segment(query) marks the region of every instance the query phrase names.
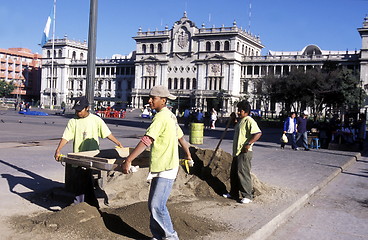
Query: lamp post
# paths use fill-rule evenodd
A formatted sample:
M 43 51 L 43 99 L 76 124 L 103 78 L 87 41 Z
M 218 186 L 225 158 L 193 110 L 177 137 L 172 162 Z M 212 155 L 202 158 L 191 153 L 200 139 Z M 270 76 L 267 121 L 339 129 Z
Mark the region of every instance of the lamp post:
M 90 7 L 89 26 L 88 45 L 87 64 L 87 68 L 86 91 L 86 95 L 88 100 L 90 104 L 90 109 L 93 113 L 94 109 L 94 85 L 95 77 L 96 47 L 97 25 L 97 16 L 98 0 L 90 0 Z
M 180 113 L 180 97 L 183 92 L 184 91 L 179 90 L 175 91 L 177 92 L 178 102 L 178 109 Z
M 20 93 L 19 95 L 20 88 L 19 87 L 20 83 L 18 82 L 21 80 L 18 80 L 17 83 L 17 91 L 16 100 L 19 104 L 19 97 Z
M 362 106 L 362 98 L 363 84 L 363 78 L 360 82 L 360 89 L 359 104 L 359 113 L 360 113 Z

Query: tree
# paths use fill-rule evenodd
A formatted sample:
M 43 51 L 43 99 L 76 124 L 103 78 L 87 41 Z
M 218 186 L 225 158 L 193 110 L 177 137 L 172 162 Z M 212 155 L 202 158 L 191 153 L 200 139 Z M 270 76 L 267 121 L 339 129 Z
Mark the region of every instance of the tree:
M 317 114 L 321 113 L 325 107 L 329 107 L 338 110 L 343 108 L 348 109 L 357 109 L 362 99 L 365 99 L 365 93 L 359 84 L 359 79 L 357 74 L 346 68 L 339 68 L 332 63 L 328 63 L 326 68 L 318 69 L 313 69 L 305 71 L 301 70 L 294 70 L 285 76 L 266 76 L 263 80 L 264 85 L 263 90 L 263 95 L 268 95 L 271 101 L 281 103 L 284 110 L 288 112 L 292 111 L 299 112 L 307 107 L 311 107 Z
M 11 93 L 15 88 L 15 86 L 11 83 L 13 82 L 9 83 L 8 83 L 3 80 L 1 80 L 0 83 L 0 97 L 5 97 L 10 95 Z

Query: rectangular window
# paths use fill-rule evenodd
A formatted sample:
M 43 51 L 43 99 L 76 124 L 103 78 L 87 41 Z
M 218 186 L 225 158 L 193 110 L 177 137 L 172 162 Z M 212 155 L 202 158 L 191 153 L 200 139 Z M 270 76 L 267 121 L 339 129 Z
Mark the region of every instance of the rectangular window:
M 281 75 L 281 66 L 276 66 L 275 73 L 275 75 Z
M 254 73 L 255 75 L 259 75 L 259 66 L 254 66 Z
M 261 75 L 265 76 L 267 72 L 267 67 L 266 66 L 262 66 L 261 69 Z
M 247 66 L 247 75 L 252 75 L 253 67 L 251 66 Z

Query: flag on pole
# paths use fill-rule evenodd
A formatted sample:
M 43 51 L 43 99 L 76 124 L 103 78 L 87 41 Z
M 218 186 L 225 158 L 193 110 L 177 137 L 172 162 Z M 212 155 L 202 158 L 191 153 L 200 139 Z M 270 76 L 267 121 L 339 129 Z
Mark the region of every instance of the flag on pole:
M 42 35 L 41 46 L 42 48 L 48 41 L 50 36 L 50 32 L 51 26 L 54 20 L 53 18 L 54 14 L 54 6 L 53 6 L 49 16 L 48 16 L 44 30 Z

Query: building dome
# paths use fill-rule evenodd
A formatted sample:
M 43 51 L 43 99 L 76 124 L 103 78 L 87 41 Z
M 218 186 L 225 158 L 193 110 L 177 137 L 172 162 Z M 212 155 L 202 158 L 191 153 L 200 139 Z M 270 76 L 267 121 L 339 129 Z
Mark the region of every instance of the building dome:
M 305 47 L 302 51 L 302 55 L 321 55 L 322 53 L 321 49 L 318 46 L 314 45 L 309 45 Z

